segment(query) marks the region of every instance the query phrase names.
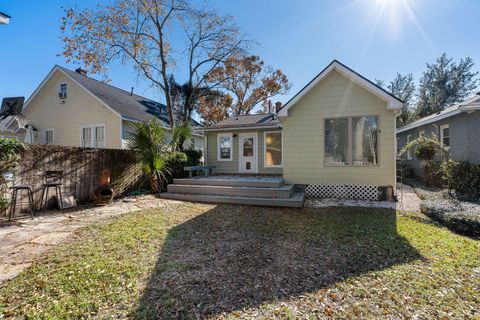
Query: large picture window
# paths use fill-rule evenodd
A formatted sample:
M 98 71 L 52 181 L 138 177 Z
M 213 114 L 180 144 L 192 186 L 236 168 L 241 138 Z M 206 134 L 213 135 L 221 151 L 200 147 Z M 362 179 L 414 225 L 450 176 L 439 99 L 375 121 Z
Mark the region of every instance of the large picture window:
M 217 139 L 217 144 L 218 148 L 217 159 L 219 161 L 228 161 L 232 160 L 232 151 L 233 139 L 232 134 L 218 134 Z
M 350 165 L 359 166 L 369 166 L 378 164 L 378 116 L 360 116 L 358 117 L 350 117 L 327 119 L 325 121 L 325 165 L 342 166 Z
M 265 167 L 282 167 L 282 131 L 276 131 L 274 132 L 264 132 L 265 150 Z

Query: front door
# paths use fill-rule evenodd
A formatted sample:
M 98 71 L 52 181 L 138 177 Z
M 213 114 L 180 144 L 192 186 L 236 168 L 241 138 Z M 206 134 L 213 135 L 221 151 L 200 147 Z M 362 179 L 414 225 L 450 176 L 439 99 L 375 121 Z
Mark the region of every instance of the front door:
M 240 165 L 239 172 L 242 173 L 257 173 L 257 147 L 258 133 L 244 133 L 239 135 L 239 167 Z

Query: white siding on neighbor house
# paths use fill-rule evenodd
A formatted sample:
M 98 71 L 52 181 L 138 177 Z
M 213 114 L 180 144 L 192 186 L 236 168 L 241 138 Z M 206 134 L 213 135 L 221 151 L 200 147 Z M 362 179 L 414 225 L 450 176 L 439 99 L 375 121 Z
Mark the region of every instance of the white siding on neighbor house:
M 55 73 L 32 100 L 24 111 L 24 115 L 27 119 L 29 124 L 33 125 L 38 131 L 38 135 L 36 139 L 36 143 L 45 143 L 45 129 L 54 129 L 54 144 L 66 146 L 80 146 L 81 142 L 81 127 L 101 124 L 105 125 L 106 148 L 122 148 L 121 132 L 122 128 L 121 118 L 115 113 L 104 105 L 60 71 L 56 71 Z M 67 96 L 65 103 L 61 103 L 58 95 L 61 83 L 67 83 Z
M 239 154 L 238 135 L 241 133 L 258 133 L 258 155 L 257 166 L 259 174 L 282 174 L 282 167 L 265 167 L 264 155 L 264 131 L 278 131 L 278 129 L 267 130 L 255 129 L 257 130 L 247 129 L 248 130 L 214 131 L 205 132 L 207 139 L 207 164 L 215 166 L 214 173 L 233 174 L 239 174 Z M 227 134 L 231 132 L 233 136 L 232 161 L 218 161 L 217 156 L 217 134 Z
M 283 156 L 284 162 L 283 173 L 285 178 L 289 183 L 302 184 L 356 184 L 390 186 L 395 186 L 395 116 L 393 111 L 387 109 L 387 103 L 334 70 L 314 87 L 291 108 L 287 117 L 281 119 L 283 126 L 284 152 Z M 367 167 L 355 166 L 325 166 L 324 161 L 324 121 L 328 118 L 355 116 L 365 116 L 374 115 L 378 116 L 379 126 L 379 165 Z

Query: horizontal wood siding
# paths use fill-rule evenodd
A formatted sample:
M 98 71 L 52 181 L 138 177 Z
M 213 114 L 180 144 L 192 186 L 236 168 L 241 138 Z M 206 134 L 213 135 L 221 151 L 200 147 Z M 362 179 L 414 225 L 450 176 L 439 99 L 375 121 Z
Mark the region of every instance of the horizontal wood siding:
M 377 97 L 345 77 L 334 71 L 316 86 L 290 109 L 288 117 L 281 119 L 283 123 L 284 177 L 289 183 L 304 184 L 347 184 L 394 185 L 395 175 L 395 117 L 393 111 L 388 111 L 386 102 Z M 379 165 L 374 167 L 330 167 L 324 165 L 324 119 L 329 118 L 364 115 L 377 115 L 379 119 Z
M 238 134 L 249 132 L 256 132 L 252 130 L 234 130 L 230 131 L 206 132 L 207 138 L 207 164 L 215 166 L 214 173 L 223 173 L 234 174 L 239 173 Z M 233 148 L 232 161 L 217 161 L 217 133 L 231 133 L 238 136 L 233 138 Z M 264 166 L 264 131 L 278 131 L 278 129 L 273 130 L 257 130 L 258 134 L 258 174 L 282 174 L 282 168 L 272 168 Z

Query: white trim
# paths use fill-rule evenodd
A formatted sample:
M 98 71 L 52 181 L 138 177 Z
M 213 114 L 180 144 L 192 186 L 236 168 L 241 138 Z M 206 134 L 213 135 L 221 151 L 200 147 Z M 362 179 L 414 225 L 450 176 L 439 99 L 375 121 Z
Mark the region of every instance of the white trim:
M 283 168 L 283 156 L 284 152 L 283 147 L 283 130 L 278 130 L 276 131 L 264 131 L 263 141 L 264 161 L 264 167 L 267 168 Z M 266 156 L 266 135 L 270 133 L 280 133 L 281 135 L 281 157 L 282 155 L 281 164 L 279 165 L 267 165 Z
M 428 119 L 424 121 L 420 120 L 417 120 L 420 122 L 416 123 L 412 123 L 408 125 L 402 127 L 396 130 L 396 134 L 413 129 L 422 125 L 424 125 L 439 121 L 440 120 L 459 114 L 463 111 L 462 110 L 456 109 L 456 110 L 445 113 L 437 116 L 438 117 L 433 117 Z
M 450 130 L 449 133 L 448 137 L 449 139 L 449 144 L 448 146 L 444 146 L 444 141 L 443 143 L 444 136 L 444 132 L 443 134 L 444 129 L 449 129 L 449 124 L 444 124 L 439 127 L 440 133 L 440 141 L 442 146 L 448 148 L 450 147 Z
M 43 144 L 54 145 L 55 143 L 55 132 L 54 128 L 48 128 L 44 130 L 43 141 L 44 139 Z M 50 131 L 52 132 L 52 141 L 51 143 L 47 143 L 47 132 Z
M 338 72 L 383 100 L 387 103 L 387 110 L 397 110 L 402 108 L 403 103 L 399 100 L 390 95 L 348 68 L 335 60 L 330 65 L 319 74 L 305 87 L 299 92 L 282 108 L 278 114 L 279 117 L 288 117 L 288 110 L 293 106 L 313 88 L 334 70 Z
M 26 109 L 34 98 L 38 95 L 41 90 L 55 73 L 57 71 L 61 72 L 63 74 L 72 81 L 79 86 L 89 94 L 96 100 L 105 107 L 119 117 L 122 118 L 120 114 L 91 92 L 82 85 L 72 77 L 62 70 L 59 66 L 55 66 L 49 73 L 46 77 L 40 84 L 28 99 L 25 104 L 23 110 L 25 111 Z
M 258 132 L 247 132 L 245 133 L 239 133 L 238 136 L 238 145 L 239 149 L 238 151 L 238 155 L 239 173 L 258 173 L 258 160 L 259 156 L 258 151 Z M 255 163 L 255 170 L 253 171 L 247 171 L 243 170 L 242 166 L 242 162 L 241 160 L 243 157 L 243 147 L 241 142 L 240 144 L 242 136 L 243 137 L 253 137 L 254 139 L 254 154 L 253 158 Z
M 280 125 L 276 125 L 274 126 L 256 126 L 242 127 L 238 127 L 218 128 L 206 128 L 201 130 L 204 131 L 209 132 L 212 131 L 227 131 L 246 130 L 251 130 L 270 129 L 282 129 L 282 126 Z
M 233 159 L 233 138 L 233 134 L 231 133 L 221 133 L 217 134 L 217 161 L 232 161 Z M 226 136 L 230 137 L 230 158 L 226 159 L 222 159 L 221 157 L 220 146 L 220 137 L 226 137 Z
M 440 120 L 454 116 L 464 112 L 480 110 L 480 103 L 474 101 L 480 100 L 480 97 L 477 95 L 466 100 L 460 103 L 447 108 L 453 109 L 449 111 L 443 111 L 439 114 L 432 115 L 422 118 L 411 123 L 401 127 L 396 130 L 396 133 L 400 133 L 417 127 L 439 121 Z
M 412 160 L 413 156 L 412 158 L 412 151 L 410 147 L 407 151 L 407 156 L 406 154 L 407 160 Z M 410 134 L 409 133 L 406 137 L 406 144 L 410 143 L 412 140 L 412 135 Z
M 84 125 L 80 126 L 80 147 L 83 147 L 83 129 L 86 128 L 91 128 L 91 137 L 93 146 L 90 146 L 90 148 L 107 148 L 107 132 L 106 125 L 107 124 L 103 123 L 102 124 L 98 124 Z M 105 146 L 101 147 L 96 146 L 95 140 L 94 135 L 95 137 L 95 128 L 97 128 L 98 127 L 103 127 L 104 131 L 103 133 L 104 135 L 104 145 Z

